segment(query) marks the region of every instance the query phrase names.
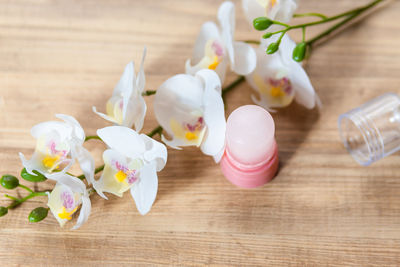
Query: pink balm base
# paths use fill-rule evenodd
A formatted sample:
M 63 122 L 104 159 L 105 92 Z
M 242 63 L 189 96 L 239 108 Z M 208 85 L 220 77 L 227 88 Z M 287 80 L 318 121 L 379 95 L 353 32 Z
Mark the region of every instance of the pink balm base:
M 279 163 L 277 146 L 275 142 L 274 150 L 272 158 L 268 161 L 261 165 L 255 166 L 249 166 L 243 165 L 233 159 L 226 150 L 221 162 L 221 168 L 223 173 L 228 180 L 235 185 L 244 188 L 253 188 L 261 186 L 265 184 L 271 180 L 275 175 L 278 169 Z
M 221 160 L 221 168 L 224 175 L 229 181 L 237 186 L 245 188 L 252 188 L 261 186 L 270 181 L 275 175 L 278 169 L 279 163 L 277 145 L 274 136 L 275 129 L 274 122 L 270 114 L 264 109 L 258 106 L 252 105 L 246 105 L 235 110 L 228 118 L 226 134 L 226 148 L 223 156 Z

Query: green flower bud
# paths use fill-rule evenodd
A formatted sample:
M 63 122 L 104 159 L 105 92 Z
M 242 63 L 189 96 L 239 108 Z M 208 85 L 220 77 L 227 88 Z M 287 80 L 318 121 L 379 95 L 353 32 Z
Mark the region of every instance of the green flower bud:
M 0 217 L 1 217 L 7 214 L 8 212 L 8 208 L 1 206 L 0 207 Z
M 270 37 L 274 34 L 270 32 L 269 32 L 265 34 L 261 37 L 265 39 L 271 38 Z
M 259 17 L 253 20 L 253 25 L 256 30 L 261 31 L 268 29 L 274 22 L 266 17 Z
M 11 175 L 3 175 L 0 180 L 0 182 L 1 186 L 7 189 L 12 189 L 16 188 L 19 184 L 19 181 L 15 176 Z
M 276 52 L 277 51 L 278 51 L 280 43 L 278 42 L 274 42 L 276 43 L 271 43 L 268 47 L 266 51 L 267 54 L 272 54 Z
M 31 222 L 39 222 L 46 218 L 48 214 L 48 208 L 40 207 L 38 207 L 31 211 L 28 217 L 30 223 Z
M 21 177 L 26 180 L 32 182 L 38 182 L 45 181 L 47 178 L 43 175 L 37 171 L 35 170 L 33 170 L 33 173 L 37 175 L 35 175 L 29 174 L 24 167 L 21 172 Z
M 306 54 L 307 48 L 307 44 L 304 42 L 300 42 L 302 43 L 296 44 L 298 45 L 294 48 L 292 57 L 295 61 L 300 62 L 304 59 Z

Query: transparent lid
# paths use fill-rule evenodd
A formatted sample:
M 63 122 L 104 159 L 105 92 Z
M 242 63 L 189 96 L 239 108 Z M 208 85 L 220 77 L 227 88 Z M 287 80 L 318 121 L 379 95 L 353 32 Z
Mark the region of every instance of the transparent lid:
M 400 99 L 398 95 L 393 93 L 387 93 L 371 100 L 361 106 L 339 116 L 338 123 L 340 135 L 345 147 L 356 161 L 365 166 L 397 151 L 400 149 Z

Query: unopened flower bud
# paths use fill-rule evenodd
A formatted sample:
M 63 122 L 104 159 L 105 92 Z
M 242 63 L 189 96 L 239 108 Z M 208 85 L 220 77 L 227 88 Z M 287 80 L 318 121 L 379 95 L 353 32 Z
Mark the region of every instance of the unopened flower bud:
M 1 217 L 7 214 L 8 212 L 8 208 L 1 206 L 0 207 L 0 217 Z
M 272 54 L 276 52 L 279 48 L 280 43 L 278 42 L 273 42 L 275 43 L 271 43 L 268 47 L 266 51 L 267 54 Z
M 304 42 L 300 42 L 302 43 L 296 44 L 298 45 L 294 48 L 292 57 L 295 61 L 300 62 L 304 59 L 306 54 L 307 48 L 307 44 Z
M 7 189 L 11 189 L 10 190 L 15 188 L 18 187 L 19 183 L 19 181 L 15 176 L 11 175 L 3 175 L 0 180 L 0 182 L 1 186 Z
M 30 223 L 31 222 L 39 222 L 46 218 L 48 214 L 48 208 L 40 207 L 39 207 L 31 211 L 28 217 Z
M 258 17 L 253 20 L 253 25 L 256 30 L 261 31 L 268 29 L 274 22 L 268 18 L 266 17 Z

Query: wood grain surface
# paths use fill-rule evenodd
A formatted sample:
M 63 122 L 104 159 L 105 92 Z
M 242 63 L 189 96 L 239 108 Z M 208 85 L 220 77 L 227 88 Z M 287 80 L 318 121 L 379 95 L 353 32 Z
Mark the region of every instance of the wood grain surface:
M 80 230 L 70 231 L 71 223 L 62 229 L 51 215 L 39 224 L 28 223 L 27 216 L 34 207 L 45 206 L 47 198 L 40 197 L 24 204 L 0 219 L 0 266 L 60 266 L 193 265 L 336 266 L 400 266 L 400 154 L 395 154 L 368 167 L 360 167 L 346 152 L 339 139 L 337 125 L 338 115 L 384 92 L 400 92 L 400 1 L 393 1 L 314 50 L 306 69 L 324 105 L 322 111 L 307 110 L 295 104 L 273 115 L 276 122 L 276 134 L 281 162 L 279 174 L 272 182 L 258 189 L 248 190 L 236 188 L 222 176 L 219 166 L 195 148 L 176 151 L 170 149 L 167 167 L 159 175 L 159 193 L 151 212 L 143 217 L 138 212 L 129 193 L 122 198 L 112 196 L 106 201 L 97 196 L 92 197 L 92 212 L 88 221 Z M 217 10 L 222 1 L 167 0 L 163 1 L 114 0 L 0 0 L 0 173 L 18 174 L 21 168 L 18 151 L 30 156 L 36 142 L 30 135 L 30 128 L 37 123 L 54 119 L 55 113 L 65 113 L 77 117 L 88 135 L 109 124 L 90 111 L 93 105 L 102 110 L 125 66 L 131 60 L 139 62 L 143 47 L 147 46 L 148 54 L 145 64 L 147 90 L 155 89 L 170 76 L 184 72 L 184 61 L 190 57 L 195 39 L 203 22 L 215 19 Z M 302 0 L 299 12 L 317 11 L 332 15 L 363 4 L 369 0 Z M 243 84 L 227 95 L 227 115 L 239 106 L 251 103 L 249 85 Z M 240 7 L 240 0 L 237 4 L 237 40 L 258 39 L 259 34 L 249 27 Z M 105 147 L 99 141 L 93 140 L 84 145 L 95 154 L 97 165 L 101 164 L 101 154 Z M 151 97 L 146 98 L 149 109 L 145 123 L 145 133 L 156 126 Z M 52 182 L 37 184 L 37 189 L 51 189 Z M 10 202 L 4 197 L 5 189 L 1 189 L 0 206 Z M 309 36 L 320 31 L 323 27 L 312 28 Z M 237 77 L 230 72 L 226 84 Z M 292 38 L 299 41 L 300 33 L 295 33 Z

